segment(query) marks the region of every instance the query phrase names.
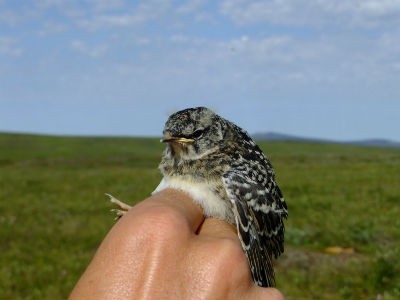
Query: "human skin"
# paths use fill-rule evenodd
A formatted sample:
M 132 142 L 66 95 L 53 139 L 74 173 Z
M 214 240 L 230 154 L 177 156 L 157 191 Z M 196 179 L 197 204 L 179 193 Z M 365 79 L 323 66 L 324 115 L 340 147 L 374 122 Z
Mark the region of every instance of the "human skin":
M 176 190 L 166 189 L 135 205 L 115 224 L 102 242 L 93 259 L 71 293 L 69 300 L 82 299 L 231 299 L 255 299 L 278 300 L 285 299 L 277 289 L 258 287 L 253 283 L 247 260 L 242 250 L 235 227 L 223 221 L 212 218 L 204 219 L 201 208 L 193 203 L 188 195 Z

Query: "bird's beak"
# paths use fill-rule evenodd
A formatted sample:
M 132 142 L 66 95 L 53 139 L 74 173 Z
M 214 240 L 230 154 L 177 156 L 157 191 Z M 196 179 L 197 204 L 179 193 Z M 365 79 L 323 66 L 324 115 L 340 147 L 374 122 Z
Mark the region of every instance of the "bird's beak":
M 192 139 L 181 137 L 163 137 L 165 138 L 161 139 L 161 142 L 166 143 L 175 142 L 187 144 L 190 144 L 194 142 L 194 139 Z

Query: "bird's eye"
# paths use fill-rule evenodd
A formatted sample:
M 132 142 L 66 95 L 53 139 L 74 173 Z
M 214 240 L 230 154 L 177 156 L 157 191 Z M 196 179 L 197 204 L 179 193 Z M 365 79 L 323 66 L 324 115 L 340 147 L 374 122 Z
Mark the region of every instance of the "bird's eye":
M 202 136 L 204 132 L 204 131 L 203 129 L 199 129 L 195 131 L 194 131 L 191 136 L 193 138 L 198 138 Z

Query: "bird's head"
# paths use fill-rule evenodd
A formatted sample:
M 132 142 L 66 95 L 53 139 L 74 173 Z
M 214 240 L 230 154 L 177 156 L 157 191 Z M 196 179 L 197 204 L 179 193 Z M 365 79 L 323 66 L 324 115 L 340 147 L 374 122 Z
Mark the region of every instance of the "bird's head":
M 165 125 L 163 132 L 163 137 L 162 142 L 168 143 L 168 148 L 172 156 L 178 156 L 185 159 L 195 159 L 212 152 L 216 150 L 219 144 L 223 139 L 223 119 L 209 109 L 204 107 L 198 107 L 196 108 L 191 108 L 176 112 L 169 117 Z

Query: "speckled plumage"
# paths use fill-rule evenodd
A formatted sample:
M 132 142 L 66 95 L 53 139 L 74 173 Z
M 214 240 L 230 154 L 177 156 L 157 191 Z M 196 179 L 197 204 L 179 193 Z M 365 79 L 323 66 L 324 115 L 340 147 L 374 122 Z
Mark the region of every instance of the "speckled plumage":
M 272 261 L 272 256 L 277 257 L 284 251 L 284 228 L 283 219 L 287 217 L 287 207 L 281 192 L 275 180 L 274 170 L 266 157 L 261 150 L 244 130 L 206 108 L 198 107 L 180 111 L 170 116 L 165 125 L 163 142 L 169 143 L 165 150 L 159 167 L 164 177 L 160 184 L 154 192 L 170 187 L 185 191 L 192 197 L 194 202 L 202 206 L 206 217 L 215 217 L 236 225 L 243 249 L 248 259 L 253 278 L 256 284 L 263 286 L 274 286 L 275 282 Z

